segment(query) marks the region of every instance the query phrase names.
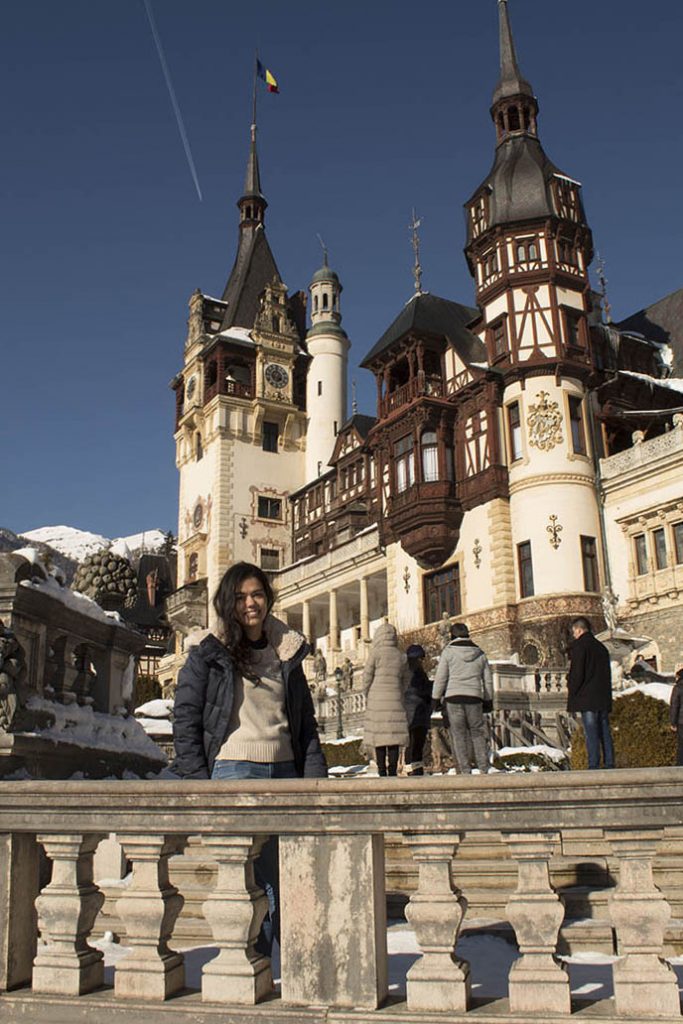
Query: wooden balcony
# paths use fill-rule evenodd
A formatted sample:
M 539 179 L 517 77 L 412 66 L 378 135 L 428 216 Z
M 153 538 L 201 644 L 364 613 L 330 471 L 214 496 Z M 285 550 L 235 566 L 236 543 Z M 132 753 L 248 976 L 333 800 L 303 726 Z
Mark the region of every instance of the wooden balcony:
M 681 1022 L 677 977 L 666 960 L 672 916 L 681 917 L 683 826 L 680 769 L 661 769 L 351 781 L 303 780 L 278 782 L 5 782 L 0 794 L 0 1017 L 3 1021 L 60 1024 L 84 1020 L 120 1024 L 223 1022 L 230 1024 L 343 1024 L 396 1024 L 561 1022 L 577 1019 Z M 476 997 L 469 964 L 455 949 L 468 921 L 458 854 L 463 842 L 485 834 L 496 842 L 515 877 L 504 914 L 519 946 L 508 969 L 508 998 Z M 552 878 L 565 858 L 592 861 L 598 849 L 611 879 L 602 908 L 618 954 L 610 960 L 614 997 L 603 999 L 571 988 L 567 968 L 557 951 L 565 910 Z M 215 884 L 200 907 L 213 939 L 203 952 L 200 989 L 187 988 L 186 960 L 173 937 L 184 894 L 169 881 L 169 861 L 187 846 L 189 836 L 218 867 Z M 389 993 L 384 862 L 385 841 L 400 836 L 417 872 L 417 887 L 405 909 L 418 949 L 403 978 L 402 994 Z M 125 931 L 125 948 L 105 976 L 102 953 L 88 941 L 96 935 L 103 896 L 93 877 L 93 853 L 104 836 L 114 830 L 132 869 L 115 905 Z M 270 961 L 253 949 L 266 899 L 254 881 L 253 862 L 265 835 L 279 835 L 282 888 L 281 987 L 274 988 Z M 41 870 L 40 846 L 52 865 L 51 877 Z
M 453 481 L 417 482 L 402 492 L 391 497 L 387 509 L 387 521 L 390 531 L 408 553 L 424 564 L 430 566 L 441 565 L 457 544 L 463 513 L 456 495 L 456 488 Z
M 419 373 L 407 382 L 387 394 L 379 403 L 379 417 L 382 418 L 387 416 L 418 398 L 425 397 L 442 398 L 444 393 L 444 387 L 440 378 L 427 376 L 423 373 Z

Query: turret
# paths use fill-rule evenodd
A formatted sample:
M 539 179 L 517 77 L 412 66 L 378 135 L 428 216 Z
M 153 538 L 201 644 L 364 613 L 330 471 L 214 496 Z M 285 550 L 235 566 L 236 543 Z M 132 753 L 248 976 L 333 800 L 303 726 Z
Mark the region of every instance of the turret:
M 307 378 L 307 403 L 308 423 L 306 449 L 306 482 L 314 480 L 325 471 L 333 451 L 336 435 L 346 418 L 347 392 L 347 367 L 350 342 L 341 325 L 340 298 L 342 287 L 337 274 L 328 265 L 327 251 L 324 250 L 323 265 L 313 276 L 309 289 L 311 300 L 311 326 L 306 337 L 306 346 L 311 357 Z

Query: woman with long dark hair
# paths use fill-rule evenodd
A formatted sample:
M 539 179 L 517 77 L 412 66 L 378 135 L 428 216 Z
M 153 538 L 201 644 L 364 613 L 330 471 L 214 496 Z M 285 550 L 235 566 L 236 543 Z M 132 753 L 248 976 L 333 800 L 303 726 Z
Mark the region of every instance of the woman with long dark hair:
M 264 571 L 251 563 L 237 562 L 224 574 L 213 601 L 219 624 L 218 635 L 209 634 L 190 653 L 179 675 L 174 708 L 175 771 L 185 779 L 282 779 L 304 777 L 327 777 L 327 768 L 319 740 L 311 693 L 301 665 L 310 648 L 303 636 L 270 614 L 274 601 L 273 589 Z M 256 879 L 268 896 L 270 910 L 257 944 L 258 951 L 270 955 L 273 936 L 279 940 L 279 894 L 277 839 L 273 836 L 263 847 L 255 866 Z

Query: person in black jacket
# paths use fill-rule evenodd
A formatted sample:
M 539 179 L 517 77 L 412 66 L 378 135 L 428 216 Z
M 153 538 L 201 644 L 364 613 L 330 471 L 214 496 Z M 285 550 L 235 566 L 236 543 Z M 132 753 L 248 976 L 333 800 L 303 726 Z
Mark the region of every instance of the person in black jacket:
M 409 743 L 406 755 L 406 763 L 412 765 L 411 775 L 424 775 L 423 756 L 424 747 L 431 720 L 432 684 L 423 667 L 425 652 L 420 644 L 412 644 L 405 650 L 411 676 L 409 685 L 404 695 L 404 701 L 408 717 Z
M 258 566 L 239 561 L 224 574 L 214 598 L 214 607 L 220 623 L 219 636 L 209 634 L 190 652 L 178 678 L 174 707 L 175 770 L 183 779 L 211 779 L 228 780 L 327 777 L 327 767 L 320 744 L 310 690 L 301 665 L 310 648 L 303 637 L 270 614 L 275 597 L 268 578 Z M 277 837 L 271 837 L 264 845 L 254 867 L 257 881 L 267 894 L 270 910 L 257 944 L 258 951 L 270 956 L 273 936 L 279 939 L 279 889 Z
M 614 751 L 608 716 L 612 707 L 611 669 L 608 649 L 592 633 L 590 624 L 586 618 L 580 617 L 573 621 L 571 627 L 574 640 L 569 649 L 570 663 L 568 678 L 568 692 L 567 711 L 580 713 L 585 736 L 589 769 L 600 768 L 601 749 L 604 768 L 614 768 Z

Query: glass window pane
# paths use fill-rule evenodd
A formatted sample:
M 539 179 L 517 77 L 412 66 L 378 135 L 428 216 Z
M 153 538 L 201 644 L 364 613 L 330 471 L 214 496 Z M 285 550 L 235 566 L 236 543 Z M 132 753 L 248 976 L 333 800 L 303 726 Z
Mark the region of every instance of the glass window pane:
M 665 532 L 663 528 L 657 528 L 653 533 L 654 548 L 656 565 L 657 569 L 665 569 L 667 565 L 667 554 Z
M 676 563 L 679 564 L 683 563 L 683 522 L 673 524 L 674 543 Z
M 639 575 L 647 574 L 648 570 L 647 557 L 646 539 L 644 534 L 635 536 L 634 541 L 636 561 L 636 573 Z

